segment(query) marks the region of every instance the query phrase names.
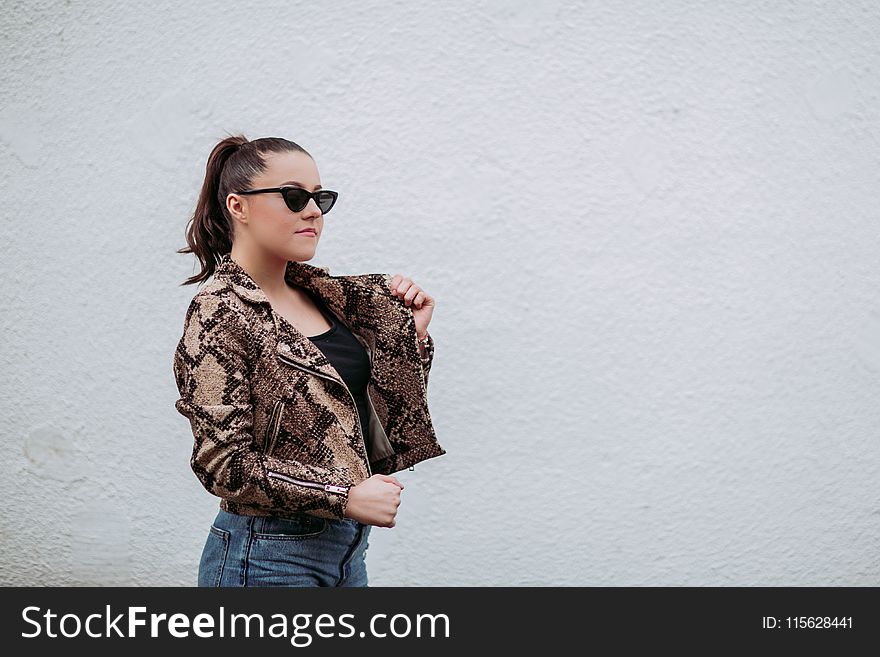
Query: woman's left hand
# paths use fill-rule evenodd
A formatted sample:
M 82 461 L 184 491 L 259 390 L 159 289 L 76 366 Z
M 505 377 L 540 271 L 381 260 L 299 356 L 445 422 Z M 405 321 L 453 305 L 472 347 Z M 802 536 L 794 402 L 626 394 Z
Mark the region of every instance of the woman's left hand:
M 430 296 L 421 288 L 413 282 L 411 278 L 405 277 L 400 274 L 395 274 L 390 281 L 391 293 L 404 300 L 405 304 L 412 308 L 418 338 L 422 338 L 426 335 L 435 305 L 434 298 Z

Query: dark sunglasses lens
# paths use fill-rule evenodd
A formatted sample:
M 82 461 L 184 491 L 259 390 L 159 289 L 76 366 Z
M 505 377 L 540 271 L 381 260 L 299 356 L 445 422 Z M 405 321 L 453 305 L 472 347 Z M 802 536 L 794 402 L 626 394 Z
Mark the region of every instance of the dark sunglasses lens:
M 285 201 L 290 210 L 297 212 L 301 211 L 305 206 L 309 199 L 309 197 L 305 190 L 293 188 L 287 188 L 284 194 Z
M 336 200 L 336 195 L 329 191 L 321 191 L 316 194 L 316 202 L 324 215 L 332 208 Z

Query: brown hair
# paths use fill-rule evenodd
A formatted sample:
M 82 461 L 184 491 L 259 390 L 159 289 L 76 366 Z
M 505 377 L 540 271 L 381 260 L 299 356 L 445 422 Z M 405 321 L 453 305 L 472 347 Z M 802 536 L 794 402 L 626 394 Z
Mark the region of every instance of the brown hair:
M 228 136 L 215 145 L 208 158 L 205 177 L 194 212 L 186 228 L 186 240 L 189 246 L 179 249 L 177 253 L 194 253 L 201 264 L 201 271 L 185 280 L 181 285 L 187 285 L 204 281 L 211 276 L 221 255 L 231 252 L 234 223 L 226 206 L 226 195 L 249 188 L 253 179 L 267 168 L 263 154 L 297 151 L 310 155 L 306 150 L 297 144 L 284 138 L 272 137 L 261 138 L 249 141 L 241 134 Z

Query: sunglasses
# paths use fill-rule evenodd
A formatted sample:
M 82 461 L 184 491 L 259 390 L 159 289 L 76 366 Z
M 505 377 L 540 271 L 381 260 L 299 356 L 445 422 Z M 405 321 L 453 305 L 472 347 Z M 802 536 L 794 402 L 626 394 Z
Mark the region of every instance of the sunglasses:
M 236 192 L 238 194 L 246 194 L 269 193 L 274 192 L 281 193 L 287 206 L 291 211 L 296 212 L 303 210 L 308 203 L 310 199 L 314 199 L 322 214 L 326 214 L 334 205 L 338 197 L 338 193 L 334 191 L 323 189 L 312 192 L 299 187 L 286 186 L 278 188 L 267 188 L 247 190 Z

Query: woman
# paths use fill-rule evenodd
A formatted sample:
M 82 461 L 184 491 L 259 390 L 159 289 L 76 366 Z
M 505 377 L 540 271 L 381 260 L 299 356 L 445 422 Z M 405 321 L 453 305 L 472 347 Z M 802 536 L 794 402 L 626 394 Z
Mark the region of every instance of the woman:
M 394 527 L 403 484 L 391 474 L 447 452 L 438 444 L 427 406 L 427 381 L 435 347 L 427 331 L 435 301 L 408 277 L 379 273 L 331 277 L 328 269 L 310 265 L 337 193 L 322 188 L 315 162 L 303 148 L 287 139 L 231 136 L 217 144 L 208 158 L 206 176 L 182 253 L 195 253 L 203 269 L 183 284 L 213 279 L 192 297 L 174 358 L 174 373 L 180 395 L 175 408 L 190 420 L 194 440 L 191 467 L 205 489 L 222 499 L 200 558 L 198 586 L 367 586 L 365 555 L 371 526 Z

